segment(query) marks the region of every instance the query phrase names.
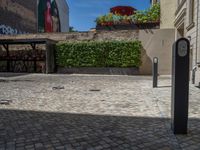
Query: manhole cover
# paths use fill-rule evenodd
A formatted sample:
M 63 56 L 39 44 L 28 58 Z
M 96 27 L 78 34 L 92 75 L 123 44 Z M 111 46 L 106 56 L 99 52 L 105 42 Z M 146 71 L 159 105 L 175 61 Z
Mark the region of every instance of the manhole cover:
M 8 105 L 13 102 L 11 101 L 13 100 L 0 100 L 0 105 Z
M 56 90 L 60 90 L 65 89 L 64 86 L 56 86 L 58 87 L 54 87 L 51 89 Z
M 99 89 L 91 89 L 88 91 L 97 92 L 102 91 Z

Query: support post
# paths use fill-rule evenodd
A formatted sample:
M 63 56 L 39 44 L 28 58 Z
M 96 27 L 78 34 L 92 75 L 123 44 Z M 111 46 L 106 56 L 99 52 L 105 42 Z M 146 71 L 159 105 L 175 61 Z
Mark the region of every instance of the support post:
M 46 46 L 46 74 L 53 73 L 54 73 L 56 69 L 56 65 L 55 50 L 55 43 L 53 42 L 47 41 Z
M 7 71 L 10 72 L 10 59 L 9 46 L 8 44 L 3 44 L 3 46 L 6 50 L 7 60 Z
M 37 58 L 36 45 L 35 43 L 32 43 L 30 44 L 33 50 L 34 54 L 34 71 L 36 74 L 37 70 L 37 59 L 36 61 Z
M 171 105 L 172 125 L 172 129 L 174 134 L 187 134 L 188 118 L 188 114 L 189 84 L 189 62 L 190 46 L 190 41 L 184 38 L 181 38 L 175 42 L 173 46 L 173 50 L 172 73 L 172 101 Z
M 153 78 L 153 88 L 156 88 L 158 85 L 158 59 L 159 58 L 155 57 L 153 59 L 153 66 L 152 70 Z
M 192 84 L 195 84 L 195 80 L 196 76 L 197 66 L 195 66 L 192 71 Z

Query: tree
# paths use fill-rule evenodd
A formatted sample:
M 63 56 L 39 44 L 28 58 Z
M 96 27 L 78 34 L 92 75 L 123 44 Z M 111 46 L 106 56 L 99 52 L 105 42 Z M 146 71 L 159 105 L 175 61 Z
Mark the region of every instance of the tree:
M 73 28 L 75 27 L 70 26 L 69 28 L 69 32 L 76 32 L 78 31 Z

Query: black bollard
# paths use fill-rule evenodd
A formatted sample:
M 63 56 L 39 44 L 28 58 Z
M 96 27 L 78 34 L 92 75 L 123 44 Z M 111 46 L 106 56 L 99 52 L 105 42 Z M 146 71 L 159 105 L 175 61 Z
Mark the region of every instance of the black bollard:
M 195 66 L 192 71 L 192 84 L 195 84 L 195 77 L 196 79 L 195 75 L 196 77 L 197 66 Z
M 171 105 L 172 125 L 172 129 L 175 135 L 176 134 L 187 134 L 188 116 L 188 109 L 189 89 L 189 65 L 190 43 L 187 39 L 183 38 L 181 38 L 174 43 L 173 48 L 172 77 L 172 101 Z
M 152 70 L 153 78 L 153 88 L 156 88 L 158 84 L 158 59 L 159 58 L 155 57 L 153 59 L 153 66 Z

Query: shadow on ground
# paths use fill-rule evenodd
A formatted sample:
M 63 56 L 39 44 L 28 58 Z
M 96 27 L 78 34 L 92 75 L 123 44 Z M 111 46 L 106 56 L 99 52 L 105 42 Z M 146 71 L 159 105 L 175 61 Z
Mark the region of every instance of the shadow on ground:
M 175 137 L 167 127 L 170 121 L 169 119 L 159 118 L 136 117 L 116 116 L 109 116 L 80 114 L 60 113 L 26 111 L 12 110 L 0 110 L 0 149 L 39 149 L 43 150 L 46 149 L 79 149 L 83 150 L 88 149 L 114 149 L 131 150 L 129 149 L 138 150 L 142 149 L 151 150 L 157 150 L 161 149 L 168 150 L 180 149 L 180 146 L 184 147 L 184 143 L 195 145 L 195 139 L 199 144 L 200 136 L 200 120 L 194 119 L 190 119 L 190 128 L 189 135 Z M 180 144 L 177 143 L 177 138 Z
M 12 77 L 25 76 L 30 74 L 27 73 L 6 73 L 8 72 L 2 73 L 1 71 L 0 76 L 0 77 L 4 77 L 7 78 Z
M 171 86 L 159 86 L 156 88 L 169 88 L 173 86 Z

